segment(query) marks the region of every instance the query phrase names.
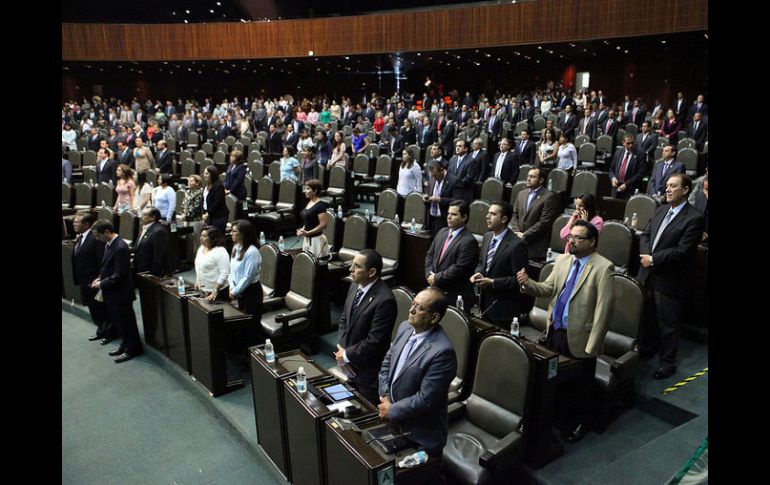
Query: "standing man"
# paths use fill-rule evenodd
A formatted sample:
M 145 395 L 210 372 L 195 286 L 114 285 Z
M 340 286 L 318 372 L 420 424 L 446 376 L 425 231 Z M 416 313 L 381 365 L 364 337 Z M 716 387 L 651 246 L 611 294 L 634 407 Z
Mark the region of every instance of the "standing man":
M 517 236 L 527 242 L 528 259 L 544 259 L 550 239 L 552 225 L 557 215 L 557 202 L 555 194 L 543 187 L 544 179 L 541 169 L 533 168 L 528 171 L 526 182 L 527 190 L 522 190 L 517 196 L 514 206 L 511 228 Z
M 636 137 L 635 144 L 639 153 L 645 155 L 648 164 L 652 161 L 654 161 L 654 155 L 658 142 L 658 135 L 651 130 L 651 125 L 649 121 L 644 121 L 641 126 L 641 132 Z
M 135 298 L 134 289 L 131 274 L 129 249 L 127 245 L 114 230 L 112 223 L 106 220 L 99 220 L 94 224 L 93 229 L 96 237 L 106 244 L 102 261 L 102 266 L 98 277 L 91 284 L 91 288 L 102 290 L 102 295 L 107 311 L 109 320 L 116 325 L 118 334 L 122 341 L 118 349 L 111 351 L 109 355 L 116 357 L 115 362 L 120 363 L 127 361 L 136 356 L 141 355 L 143 351 L 132 302 Z
M 692 179 L 685 174 L 677 173 L 668 178 L 665 195 L 668 205 L 660 206 L 640 237 L 640 253 L 641 265 L 637 278 L 648 290 L 647 309 L 651 310 L 643 328 L 640 345 L 640 353 L 644 356 L 651 356 L 659 351 L 660 366 L 652 376 L 656 379 L 664 379 L 675 373 L 679 331 L 684 318 L 686 297 L 698 244 L 702 238 L 705 224 L 703 216 L 686 200 L 692 188 Z
M 519 161 L 514 152 L 510 151 L 510 142 L 508 138 L 502 138 L 499 143 L 500 151 L 494 156 L 490 165 L 487 169 L 487 173 L 482 181 L 489 177 L 493 177 L 498 179 L 504 183 L 515 183 L 519 173 Z
M 430 161 L 428 164 L 428 171 L 431 179 L 424 197 L 425 202 L 430 204 L 429 211 L 430 220 L 429 225 L 431 234 L 435 236 L 441 228 L 446 227 L 447 215 L 450 202 L 458 198 L 461 193 L 461 189 L 457 187 L 457 181 L 453 174 L 447 172 L 444 166 L 441 162 Z
M 90 337 L 88 341 L 101 340 L 101 345 L 106 345 L 115 337 L 114 330 L 109 322 L 106 308 L 103 303 L 94 299 L 97 291 L 89 286 L 99 275 L 104 249 L 104 243 L 97 239 L 91 228 L 96 220 L 95 216 L 88 212 L 78 212 L 75 216 L 73 222 L 74 231 L 78 234 L 72 256 L 73 277 L 75 284 L 80 286 L 81 297 L 83 302 L 88 308 L 92 319 L 97 326 L 96 334 Z
M 513 214 L 513 205 L 504 201 L 496 201 L 489 207 L 486 221 L 489 231 L 483 237 L 476 273 L 469 280 L 480 289 L 479 308 L 484 319 L 502 328 L 507 328 L 512 318 L 520 314 L 520 295 L 519 286 L 516 280 L 516 274 L 528 265 L 527 243 L 515 236 L 508 226 Z
M 156 168 L 156 173 L 166 173 L 173 174 L 173 168 L 174 152 L 167 149 L 167 142 L 164 140 L 159 140 L 157 144 L 158 149 L 157 153 Z
M 465 308 L 469 310 L 473 306 L 475 298 L 469 279 L 473 273 L 478 260 L 479 247 L 474 236 L 466 227 L 469 214 L 468 205 L 462 200 L 455 200 L 449 204 L 447 215 L 447 227 L 440 230 L 432 242 L 426 255 L 425 268 L 425 276 L 429 286 L 434 286 L 446 293 L 450 302 L 455 303 L 458 296 L 462 296 Z
M 449 386 L 456 375 L 457 361 L 453 345 L 439 324 L 447 309 L 450 300 L 437 288 L 427 288 L 416 294 L 409 312 L 408 322 L 401 323 L 396 337 L 386 354 L 379 373 L 379 387 L 380 403 L 378 407 L 380 417 L 386 419 L 419 448 L 427 452 L 430 458 L 439 459 L 446 443 L 448 431 L 448 415 L 447 411 Z
M 462 190 L 462 194 L 461 198 L 469 205 L 474 201 L 474 185 L 480 171 L 480 161 L 474 160 L 468 153 L 468 146 L 466 140 L 461 139 L 456 142 L 455 149 L 456 155 L 450 159 L 449 166 L 449 171 L 454 175 L 457 180 L 457 186 Z
M 98 159 L 96 167 L 97 177 L 97 183 L 107 182 L 115 186 L 116 184 L 116 171 L 117 165 L 115 161 L 109 157 L 107 150 L 103 148 L 98 150 Z
M 520 140 L 517 142 L 516 149 L 516 156 L 518 160 L 518 166 L 525 164 L 534 165 L 536 160 L 536 147 L 534 143 L 529 140 L 529 130 L 521 130 Z M 518 170 L 516 170 L 516 175 L 518 179 Z M 515 179 L 510 183 L 516 183 Z
M 643 177 L 646 175 L 646 155 L 638 153 L 634 148 L 634 136 L 631 134 L 625 134 L 623 143 L 624 147 L 617 150 L 614 156 L 609 175 L 613 189 L 613 196 L 616 198 L 630 198 L 634 193 L 635 189 L 638 189 Z
M 159 277 L 169 274 L 171 270 L 169 263 L 169 251 L 170 247 L 168 230 L 160 222 L 160 212 L 156 207 L 148 206 L 142 210 L 142 219 L 143 229 L 141 235 L 132 243 L 131 252 L 134 256 L 134 268 L 136 273 L 147 272 Z
M 527 294 L 537 297 L 552 297 L 548 310 L 549 314 L 546 344 L 548 349 L 577 360 L 581 363 L 581 372 L 579 377 L 567 383 L 561 391 L 565 393 L 557 399 L 562 402 L 571 396 L 575 399 L 576 426 L 567 432 L 567 442 L 580 441 L 589 431 L 594 405 L 594 382 L 597 356 L 601 354 L 606 333 L 608 329 L 613 297 L 613 264 L 596 252 L 599 234 L 594 225 L 579 219 L 573 226 L 569 238 L 569 254 L 558 254 L 551 274 L 541 283 L 529 279 L 525 268 L 517 274 L 517 280 Z
M 663 148 L 662 159 L 657 162 L 654 167 L 648 184 L 647 195 L 653 196 L 658 195 L 664 195 L 666 190 L 668 180 L 671 175 L 678 173 L 685 174 L 685 167 L 681 162 L 677 162 L 675 158 L 677 152 L 673 145 L 669 144 Z
M 389 347 L 397 312 L 397 306 L 392 291 L 380 278 L 383 263 L 381 255 L 372 249 L 363 249 L 353 259 L 350 274 L 353 281 L 348 292 L 339 324 L 339 339 L 335 355 L 338 365 L 349 377 L 351 382 L 360 393 L 374 405 L 378 405 L 378 375 L 382 361 Z

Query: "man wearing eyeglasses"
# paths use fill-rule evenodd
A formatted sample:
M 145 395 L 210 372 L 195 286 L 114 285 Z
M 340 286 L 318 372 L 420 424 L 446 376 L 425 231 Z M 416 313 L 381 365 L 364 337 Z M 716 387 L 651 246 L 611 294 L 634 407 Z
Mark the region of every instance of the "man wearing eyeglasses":
M 557 256 L 553 270 L 544 282 L 530 281 L 525 268 L 517 272 L 517 280 L 523 291 L 536 297 L 553 297 L 548 310 L 549 317 L 546 347 L 581 362 L 581 372 L 578 377 L 564 384 L 557 399 L 561 401 L 567 396 L 573 396 L 575 400 L 573 423 L 578 422 L 564 433 L 568 442 L 580 441 L 589 431 L 591 417 L 594 406 L 594 378 L 596 366 L 596 358 L 601 352 L 608 327 L 613 295 L 613 264 L 596 252 L 599 234 L 596 228 L 588 222 L 579 220 L 574 224 L 568 237 L 569 253 Z

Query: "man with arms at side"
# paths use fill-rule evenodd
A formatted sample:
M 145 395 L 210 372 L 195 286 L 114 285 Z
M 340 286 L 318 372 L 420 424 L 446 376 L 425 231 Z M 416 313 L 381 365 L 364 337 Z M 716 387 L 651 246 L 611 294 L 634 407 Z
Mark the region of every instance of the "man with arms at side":
M 338 365 L 346 372 L 346 364 L 349 368 L 350 380 L 359 392 L 374 405 L 378 404 L 378 372 L 389 346 L 397 311 L 396 302 L 392 292 L 379 276 L 382 270 L 382 256 L 372 249 L 364 249 L 354 257 L 350 271 L 352 280 L 339 323 L 339 339 L 335 355 Z
M 130 268 L 130 254 L 128 246 L 114 230 L 112 223 L 106 220 L 98 220 L 93 227 L 94 235 L 101 241 L 106 244 L 99 275 L 91 284 L 91 288 L 102 290 L 102 295 L 109 319 L 116 326 L 118 334 L 122 341 L 119 347 L 108 354 L 115 357 L 115 363 L 121 363 L 142 354 L 143 350 L 137 326 L 136 318 L 132 303 L 135 298 L 134 288 Z
M 665 194 L 668 179 L 674 174 L 679 173 L 685 174 L 685 167 L 681 162 L 677 162 L 675 158 L 677 152 L 673 145 L 669 144 L 663 148 L 662 159 L 658 161 L 653 169 L 648 185 L 647 191 L 647 195 L 654 196 L 659 195 L 661 196 Z
M 98 239 L 91 229 L 96 220 L 95 216 L 88 212 L 79 212 L 74 216 L 73 227 L 78 234 L 72 256 L 73 277 L 75 284 L 80 286 L 81 297 L 83 302 L 88 308 L 92 319 L 97 326 L 96 334 L 88 338 L 90 341 L 101 340 L 102 345 L 105 345 L 115 338 L 115 331 L 108 319 L 107 311 L 103 302 L 97 301 L 94 298 L 98 290 L 91 288 L 90 284 L 99 276 L 104 250 L 104 243 Z
M 515 235 L 527 242 L 528 259 L 544 259 L 550 239 L 552 225 L 557 215 L 557 200 L 555 194 L 543 187 L 544 177 L 540 168 L 533 168 L 528 171 L 526 182 L 527 190 L 523 190 L 518 194 L 514 204 L 512 221 L 510 226 Z
M 625 134 L 623 142 L 623 148 L 619 148 L 615 154 L 610 169 L 609 174 L 613 190 L 613 196 L 617 198 L 628 198 L 634 194 L 635 189 L 639 188 L 643 177 L 646 175 L 646 154 L 636 152 L 634 145 L 634 136 L 630 134 Z
M 594 384 L 596 364 L 596 357 L 602 353 L 604 340 L 611 316 L 613 289 L 612 275 L 614 271 L 612 263 L 597 253 L 599 233 L 593 224 L 579 219 L 573 226 L 568 237 L 569 254 L 561 254 L 557 256 L 552 272 L 543 283 L 530 280 L 524 268 L 516 276 L 524 292 L 535 297 L 551 297 L 546 344 L 548 349 L 577 360 L 581 363 L 581 372 L 577 378 L 565 384 L 557 400 L 563 403 L 570 395 L 575 398 L 574 412 L 577 425 L 566 432 L 566 441 L 573 442 L 581 440 L 589 431 L 594 405 Z
M 520 140 L 516 144 L 516 156 L 518 160 L 517 167 L 526 164 L 535 165 L 536 157 L 536 148 L 535 144 L 529 140 L 529 130 L 521 130 Z M 517 168 L 516 173 L 517 179 L 519 170 Z M 516 183 L 515 179 L 510 183 Z
M 424 197 L 425 202 L 430 204 L 429 209 L 429 225 L 431 234 L 435 236 L 441 228 L 446 227 L 447 215 L 450 202 L 458 198 L 462 194 L 461 190 L 457 185 L 457 181 L 454 175 L 446 171 L 445 167 L 441 162 L 429 161 L 427 169 L 431 179 Z
M 649 121 L 644 121 L 642 124 L 640 133 L 636 135 L 635 145 L 640 153 L 644 153 L 648 162 L 653 161 L 654 159 L 654 154 L 658 144 L 658 135 L 651 130 L 651 125 Z
M 160 277 L 172 273 L 169 264 L 170 238 L 168 230 L 160 223 L 160 212 L 156 207 L 148 206 L 142 210 L 142 223 L 143 227 L 141 235 L 132 244 L 131 251 L 134 256 L 134 268 L 136 273 L 149 272 L 153 275 Z
M 514 152 L 510 150 L 510 140 L 507 138 L 502 138 L 499 143 L 500 151 L 494 155 L 485 178 L 492 177 L 499 179 L 504 183 L 515 183 L 519 173 L 519 160 Z
M 173 174 L 173 168 L 174 152 L 167 149 L 167 142 L 164 140 L 160 140 L 157 144 L 158 149 L 156 163 L 156 173 L 166 173 Z
M 516 274 L 528 265 L 527 243 L 515 236 L 508 226 L 513 213 L 513 205 L 504 201 L 496 201 L 489 207 L 486 221 L 489 231 L 483 237 L 476 273 L 469 280 L 480 289 L 480 298 L 479 307 L 483 319 L 503 328 L 507 328 L 512 318 L 520 314 L 520 295 L 519 286 L 516 280 Z
M 659 351 L 660 366 L 652 376 L 656 379 L 664 379 L 675 373 L 679 332 L 683 321 L 688 288 L 698 244 L 702 238 L 704 230 L 704 217 L 686 200 L 692 188 L 692 180 L 686 174 L 674 174 L 668 178 L 665 195 L 668 205 L 661 205 L 640 236 L 640 252 L 641 266 L 636 278 L 648 289 L 648 299 L 645 305 L 648 311 L 641 333 L 640 353 L 643 357 L 653 355 Z
M 473 273 L 478 261 L 479 247 L 474 236 L 466 226 L 469 214 L 469 206 L 462 200 L 454 200 L 449 205 L 447 213 L 447 227 L 440 230 L 432 242 L 426 255 L 425 268 L 425 276 L 429 286 L 434 286 L 446 293 L 451 303 L 455 304 L 458 296 L 462 296 L 465 308 L 469 309 L 473 306 L 475 298 L 469 279 Z
M 379 387 L 380 403 L 378 407 L 380 417 L 385 419 L 401 433 L 408 434 L 408 439 L 416 444 L 419 449 L 425 450 L 431 459 L 439 459 L 447 440 L 448 428 L 447 406 L 449 387 L 456 374 L 457 360 L 453 345 L 439 324 L 447 309 L 450 300 L 437 288 L 427 288 L 416 294 L 407 321 L 401 323 L 396 337 L 386 354 L 379 373 Z
M 97 183 L 107 182 L 115 186 L 117 182 L 117 172 L 116 174 L 117 165 L 115 161 L 109 157 L 108 151 L 105 149 L 99 149 L 98 154 L 98 159 L 96 167 L 97 177 Z
M 450 159 L 448 170 L 457 178 L 457 186 L 462 189 L 462 194 L 461 198 L 469 205 L 474 201 L 474 187 L 475 181 L 480 171 L 480 166 L 479 161 L 474 160 L 468 153 L 468 147 L 467 143 L 464 139 L 460 139 L 456 142 L 455 149 L 456 155 Z

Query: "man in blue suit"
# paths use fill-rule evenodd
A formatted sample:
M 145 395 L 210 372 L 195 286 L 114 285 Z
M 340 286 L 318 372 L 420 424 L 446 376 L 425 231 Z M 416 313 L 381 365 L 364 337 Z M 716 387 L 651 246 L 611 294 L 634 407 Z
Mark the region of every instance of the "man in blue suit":
M 663 148 L 662 157 L 654 166 L 651 177 L 648 184 L 647 194 L 651 196 L 657 195 L 661 196 L 665 194 L 668 178 L 677 173 L 682 174 L 686 172 L 684 165 L 680 162 L 676 161 L 675 157 L 677 152 L 673 145 L 668 144 Z
M 401 323 L 397 335 L 385 357 L 379 373 L 379 385 L 380 403 L 378 407 L 380 417 L 386 419 L 418 447 L 426 451 L 430 457 L 439 457 L 446 442 L 448 430 L 448 417 L 447 413 L 449 385 L 456 375 L 457 363 L 455 351 L 451 342 L 439 324 L 445 313 L 449 302 L 446 296 L 437 288 L 429 287 L 417 294 L 410 309 L 408 321 Z

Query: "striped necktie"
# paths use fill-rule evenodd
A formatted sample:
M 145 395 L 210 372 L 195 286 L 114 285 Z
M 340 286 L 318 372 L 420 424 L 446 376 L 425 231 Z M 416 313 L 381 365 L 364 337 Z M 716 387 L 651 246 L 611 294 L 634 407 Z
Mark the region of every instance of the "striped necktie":
M 497 238 L 493 238 L 490 243 L 487 254 L 486 261 L 485 273 L 488 273 L 489 269 L 490 269 L 491 263 L 495 255 L 496 251 L 497 242 Z

